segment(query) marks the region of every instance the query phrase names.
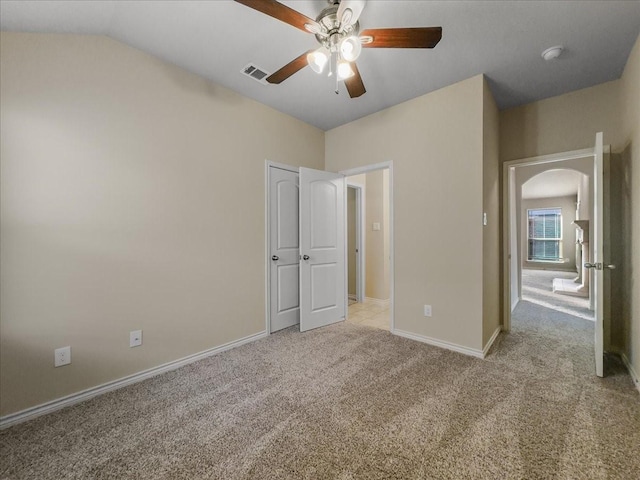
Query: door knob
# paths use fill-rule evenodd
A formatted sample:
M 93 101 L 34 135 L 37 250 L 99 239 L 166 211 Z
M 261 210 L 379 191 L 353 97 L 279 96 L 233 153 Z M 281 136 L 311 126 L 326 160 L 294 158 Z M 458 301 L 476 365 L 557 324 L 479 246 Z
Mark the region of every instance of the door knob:
M 303 255 L 303 260 L 308 260 L 311 258 L 307 255 Z
M 597 270 L 601 270 L 604 268 L 608 269 L 612 269 L 612 270 L 616 268 L 616 265 L 612 264 L 608 264 L 596 263 L 584 263 L 584 267 L 587 268 L 592 268 Z
M 278 261 L 279 259 L 280 258 L 276 255 L 274 255 L 270 258 L 274 261 Z

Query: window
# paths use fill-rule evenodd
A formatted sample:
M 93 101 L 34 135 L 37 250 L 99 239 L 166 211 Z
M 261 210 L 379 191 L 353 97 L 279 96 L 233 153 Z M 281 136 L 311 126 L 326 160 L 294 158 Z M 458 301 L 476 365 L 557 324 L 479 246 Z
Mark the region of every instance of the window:
M 560 208 L 547 208 L 543 209 L 528 209 L 528 261 L 561 261 L 562 249 L 562 216 Z

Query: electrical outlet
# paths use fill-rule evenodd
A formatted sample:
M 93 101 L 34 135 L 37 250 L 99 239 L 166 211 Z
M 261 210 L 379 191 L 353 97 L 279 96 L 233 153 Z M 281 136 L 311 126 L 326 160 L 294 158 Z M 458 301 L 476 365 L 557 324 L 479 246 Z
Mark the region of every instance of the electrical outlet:
M 134 347 L 141 346 L 142 344 L 142 330 L 138 330 L 134 331 L 130 331 L 130 347 Z
M 70 345 L 65 347 L 62 347 L 54 350 L 54 366 L 59 367 L 67 365 L 71 363 L 71 349 Z
M 432 309 L 431 305 L 424 305 L 424 316 L 427 317 L 432 317 Z

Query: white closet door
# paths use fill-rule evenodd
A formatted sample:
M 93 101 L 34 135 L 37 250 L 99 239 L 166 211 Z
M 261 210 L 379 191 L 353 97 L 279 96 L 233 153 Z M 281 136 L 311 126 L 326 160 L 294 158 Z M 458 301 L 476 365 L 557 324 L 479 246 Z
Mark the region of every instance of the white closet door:
M 300 167 L 300 254 L 302 258 L 300 264 L 300 330 L 305 331 L 338 322 L 345 319 L 345 276 L 345 253 L 346 248 L 345 225 L 345 181 L 343 175 Z
M 299 292 L 299 190 L 298 173 L 278 168 L 269 167 L 270 185 L 269 193 L 270 231 L 270 331 L 274 332 L 299 323 L 300 313 Z

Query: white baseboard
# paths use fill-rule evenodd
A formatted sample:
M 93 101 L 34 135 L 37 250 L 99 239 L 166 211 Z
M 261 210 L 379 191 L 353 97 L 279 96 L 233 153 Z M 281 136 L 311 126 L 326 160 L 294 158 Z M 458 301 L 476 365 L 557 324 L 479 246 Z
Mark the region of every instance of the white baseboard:
M 362 303 L 369 304 L 374 304 L 383 307 L 388 307 L 390 303 L 390 299 L 378 299 L 369 297 L 365 297 L 364 302 Z
M 268 333 L 264 331 L 222 345 L 175 360 L 116 380 L 38 405 L 15 413 L 0 417 L 0 430 L 32 419 L 81 402 L 111 391 L 124 387 L 181 367 L 186 365 L 245 344 L 267 337 Z
M 482 354 L 484 359 L 488 353 L 488 352 L 497 338 L 501 331 L 501 327 L 499 326 L 498 326 L 493 333 L 491 337 L 483 349 Z
M 484 358 L 484 354 L 483 351 L 466 347 L 452 343 L 417 334 L 396 329 L 393 329 L 392 333 L 399 336 L 424 343 L 434 346 L 454 351 L 460 353 L 478 358 Z
M 629 360 L 626 354 L 622 352 L 619 352 L 621 358 L 624 364 L 628 370 L 636 388 L 640 393 L 640 377 Z

